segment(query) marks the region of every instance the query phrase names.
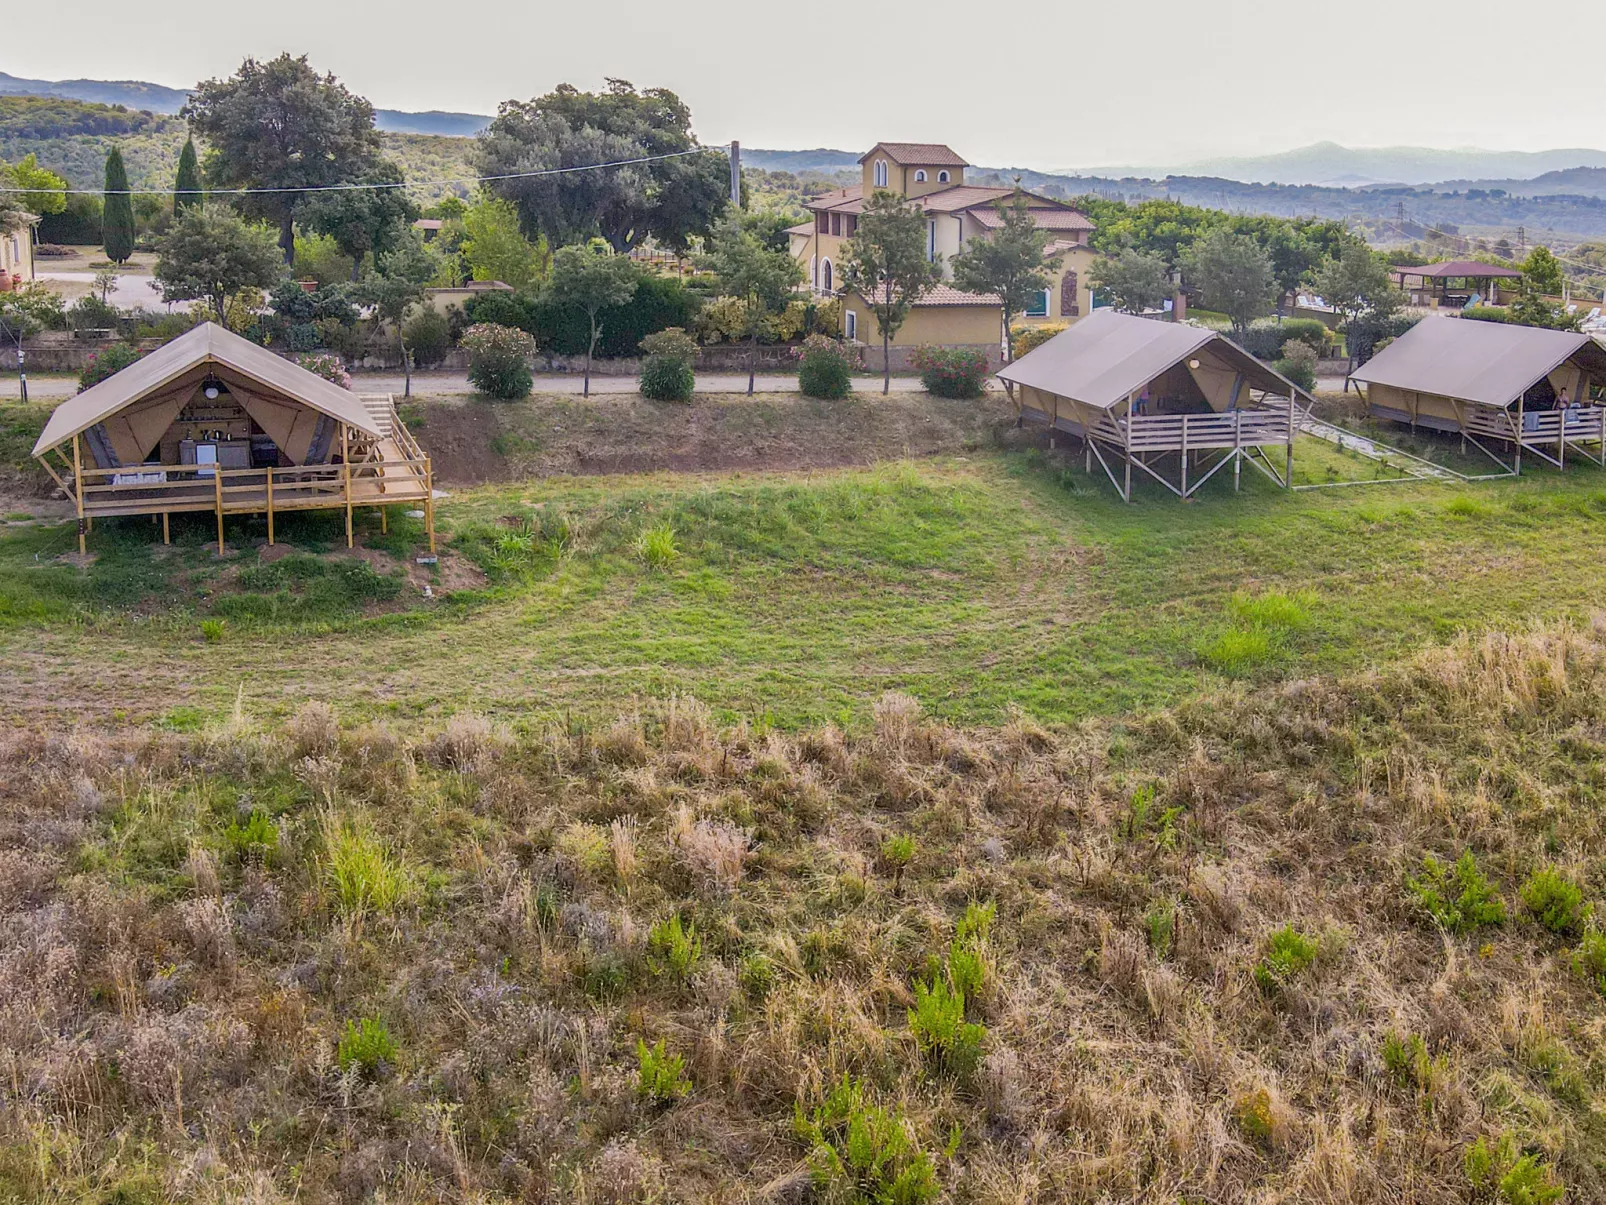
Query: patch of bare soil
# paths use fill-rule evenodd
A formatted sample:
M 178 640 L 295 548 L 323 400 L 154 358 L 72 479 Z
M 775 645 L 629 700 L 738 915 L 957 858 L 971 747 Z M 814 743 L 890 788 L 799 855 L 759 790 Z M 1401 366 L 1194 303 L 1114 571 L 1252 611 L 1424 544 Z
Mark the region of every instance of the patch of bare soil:
M 560 475 L 594 475 L 669 471 L 790 470 L 864 465 L 886 460 L 960 453 L 999 443 L 1013 424 L 1014 415 L 1005 398 L 990 395 L 977 401 L 948 401 L 923 394 L 861 395 L 833 403 L 792 394 L 702 396 L 687 404 L 653 403 L 632 395 L 581 398 L 544 396 L 517 403 L 425 404 L 413 430 L 432 457 L 438 483 L 466 485 Z

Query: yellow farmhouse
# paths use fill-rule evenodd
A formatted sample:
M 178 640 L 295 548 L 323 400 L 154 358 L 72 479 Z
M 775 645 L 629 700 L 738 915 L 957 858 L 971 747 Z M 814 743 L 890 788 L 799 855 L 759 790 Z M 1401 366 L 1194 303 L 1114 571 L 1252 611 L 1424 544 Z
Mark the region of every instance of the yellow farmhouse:
M 39 219 L 23 214 L 15 227 L 9 230 L 0 230 L 0 291 L 8 291 L 35 280 L 32 232 L 31 225 Z
M 927 224 L 927 254 L 951 276 L 950 262 L 974 239 L 987 238 L 1003 222 L 997 207 L 1012 200 L 1016 189 L 966 184 L 966 162 L 946 145 L 880 142 L 861 158 L 861 183 L 830 192 L 810 202 L 811 220 L 789 229 L 791 252 L 804 268 L 809 287 L 818 294 L 835 295 L 842 292 L 843 244 L 852 237 L 866 200 L 879 190 L 908 198 L 924 212 Z M 1054 199 L 1028 192 L 1024 194 L 1036 225 L 1052 235 L 1046 254 L 1063 258 L 1043 296 L 1022 316 L 1027 323 L 1074 323 L 1093 310 L 1088 271 L 1098 255 L 1087 243 L 1096 226 L 1084 214 Z M 923 343 L 997 344 L 1001 338 L 1001 310 L 995 298 L 967 295 L 947 285 L 923 300 L 896 337 L 896 345 L 906 348 Z M 857 294 L 845 297 L 844 335 L 874 345 L 881 337 Z

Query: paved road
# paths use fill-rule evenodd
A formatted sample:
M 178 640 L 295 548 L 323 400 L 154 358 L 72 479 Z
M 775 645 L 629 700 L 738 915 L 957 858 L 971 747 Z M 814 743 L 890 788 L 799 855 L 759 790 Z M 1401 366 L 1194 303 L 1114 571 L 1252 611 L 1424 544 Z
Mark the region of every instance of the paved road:
M 176 306 L 187 309 L 190 303 L 164 303 L 153 277 L 147 275 L 121 274 L 107 297 L 110 303 L 121 309 L 128 310 L 141 308 L 158 311 L 170 311 Z M 38 279 L 81 287 L 67 292 L 74 294 L 93 291 L 94 272 L 64 271 L 46 271 L 37 272 Z

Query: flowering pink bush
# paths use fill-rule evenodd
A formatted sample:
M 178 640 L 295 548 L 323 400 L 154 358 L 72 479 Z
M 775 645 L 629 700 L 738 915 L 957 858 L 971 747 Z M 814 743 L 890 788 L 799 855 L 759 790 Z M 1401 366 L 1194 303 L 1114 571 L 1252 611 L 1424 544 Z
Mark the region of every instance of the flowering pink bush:
M 345 389 L 351 389 L 352 382 L 349 373 L 338 355 L 326 353 L 300 355 L 296 362 L 302 367 Z
M 921 374 L 923 386 L 934 396 L 952 398 L 976 398 L 982 395 L 984 382 L 987 375 L 987 361 L 985 353 L 977 349 L 925 346 L 920 346 L 911 353 L 910 363 Z

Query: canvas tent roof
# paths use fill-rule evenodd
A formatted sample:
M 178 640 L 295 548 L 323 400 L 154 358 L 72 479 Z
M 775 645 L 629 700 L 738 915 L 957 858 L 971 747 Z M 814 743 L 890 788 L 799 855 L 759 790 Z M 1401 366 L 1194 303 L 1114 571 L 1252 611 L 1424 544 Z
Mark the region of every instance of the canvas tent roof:
M 1117 313 L 1108 309 L 1097 311 L 999 371 L 999 378 L 1102 408 L 1113 407 L 1204 347 L 1243 373 L 1248 385 L 1285 395 L 1289 389 L 1309 399 L 1308 394 L 1213 330 Z
M 1505 408 L 1561 364 L 1580 353 L 1588 371 L 1606 378 L 1606 349 L 1586 334 L 1456 318 L 1425 318 L 1350 375 L 1357 381 Z
M 284 397 L 300 403 L 377 438 L 383 436 L 355 394 L 215 324 L 204 323 L 56 407 L 35 446 L 33 454 L 39 456 L 206 363 L 216 363 Z

